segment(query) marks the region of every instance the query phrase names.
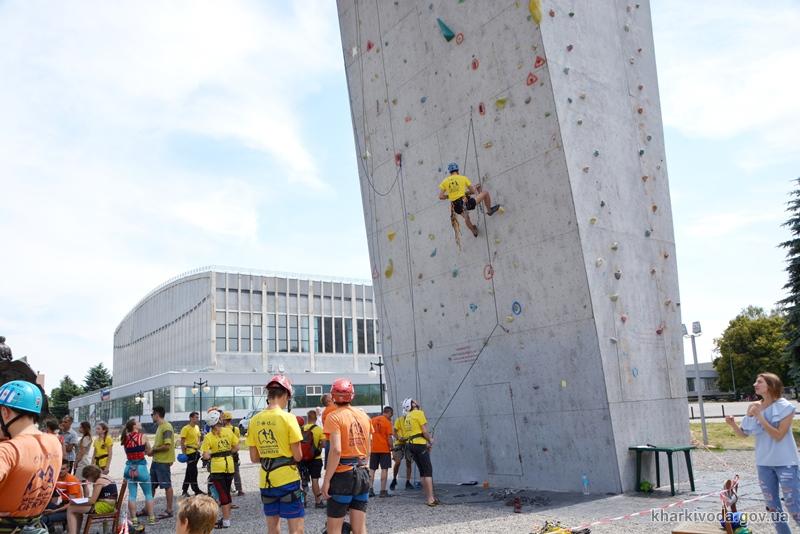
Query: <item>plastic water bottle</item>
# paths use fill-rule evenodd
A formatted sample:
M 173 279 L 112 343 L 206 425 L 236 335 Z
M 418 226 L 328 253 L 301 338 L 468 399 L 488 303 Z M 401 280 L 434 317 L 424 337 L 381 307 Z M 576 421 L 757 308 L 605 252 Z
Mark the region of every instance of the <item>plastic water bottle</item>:
M 582 484 L 582 491 L 584 495 L 589 495 L 589 479 L 587 475 L 583 474 L 581 478 Z

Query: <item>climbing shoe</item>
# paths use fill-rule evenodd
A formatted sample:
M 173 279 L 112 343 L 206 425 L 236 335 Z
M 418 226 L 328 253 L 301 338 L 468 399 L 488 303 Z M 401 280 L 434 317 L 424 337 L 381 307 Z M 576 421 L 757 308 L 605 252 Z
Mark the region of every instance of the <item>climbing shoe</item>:
M 393 491 L 396 489 L 397 483 L 396 479 L 394 479 L 390 484 L 390 490 Z
M 491 216 L 492 215 L 496 212 L 501 209 L 501 205 L 497 204 L 489 208 L 488 212 L 487 210 L 487 215 Z
M 411 490 L 415 489 L 413 485 L 410 481 L 406 481 L 405 488 L 405 489 L 410 490 Z

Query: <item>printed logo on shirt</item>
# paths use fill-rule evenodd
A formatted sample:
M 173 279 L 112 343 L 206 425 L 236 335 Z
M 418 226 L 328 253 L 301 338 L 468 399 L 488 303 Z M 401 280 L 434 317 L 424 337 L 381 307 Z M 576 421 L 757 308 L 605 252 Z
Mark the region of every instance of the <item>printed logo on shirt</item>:
M 44 509 L 52 496 L 53 491 L 55 484 L 56 477 L 52 466 L 48 466 L 46 470 L 38 469 L 27 485 L 19 509 L 21 511 L 38 511 Z
M 351 424 L 349 430 L 349 443 L 350 447 L 365 446 L 366 442 L 366 433 L 362 427 L 359 422 L 354 420 Z

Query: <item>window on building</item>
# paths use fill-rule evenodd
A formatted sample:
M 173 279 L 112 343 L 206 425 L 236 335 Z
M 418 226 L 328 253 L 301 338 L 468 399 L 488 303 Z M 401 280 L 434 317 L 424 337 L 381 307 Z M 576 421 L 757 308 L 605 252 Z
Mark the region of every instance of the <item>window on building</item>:
M 356 323 L 357 327 L 358 353 L 361 354 L 365 354 L 366 352 L 365 347 L 365 338 L 364 319 L 358 319 Z
M 323 315 L 328 315 L 328 316 L 332 315 L 332 298 L 329 296 L 324 296 L 323 299 L 323 312 L 322 310 Z
M 374 324 L 374 320 L 366 320 L 367 342 L 366 346 L 368 354 L 375 354 L 375 345 Z
M 216 302 L 215 304 L 217 309 L 226 309 L 226 304 L 225 298 L 226 296 L 226 292 L 224 288 L 216 288 Z
M 272 314 L 267 314 L 267 341 L 268 339 L 267 350 L 269 352 L 277 352 L 276 335 L 276 317 Z
M 278 315 L 278 352 L 288 352 L 287 327 L 287 315 Z
M 344 353 L 343 336 L 343 319 L 340 317 L 334 318 L 336 336 L 335 334 L 335 344 L 336 352 L 341 354 Z
M 262 308 L 262 291 L 252 291 L 252 308 L 254 311 L 258 310 L 259 312 Z
M 307 294 L 302 294 L 301 292 L 299 299 L 299 314 L 306 314 L 310 312 L 308 308 L 309 303 L 309 299 Z
M 314 330 L 315 348 L 315 352 L 320 353 L 324 352 L 323 351 L 322 326 L 322 318 L 318 316 L 314 316 Z
M 300 317 L 300 348 L 301 352 L 309 352 L 309 317 L 305 315 Z
M 352 300 L 349 295 L 349 292 L 344 298 L 343 302 L 343 306 L 342 315 L 345 316 L 352 316 Z
M 226 349 L 226 324 L 217 324 L 215 328 L 216 328 L 216 350 L 224 352 Z
M 304 387 L 306 396 L 320 396 L 323 394 L 322 385 L 308 385 Z
M 687 391 L 690 392 L 695 392 L 695 386 L 694 388 L 695 382 L 695 378 L 687 378 Z
M 238 290 L 234 289 L 228 289 L 228 309 L 238 309 Z
M 334 307 L 333 314 L 336 316 L 341 316 L 342 314 L 342 297 L 334 297 Z
M 244 310 L 249 310 L 250 308 L 250 291 L 248 290 L 242 290 L 240 295 L 241 299 L 241 309 Z
M 713 377 L 705 377 L 700 380 L 702 380 L 702 384 L 704 391 L 714 391 L 718 390 L 718 386 L 717 379 Z
M 363 318 L 364 316 L 364 304 L 363 300 L 359 299 L 356 302 L 356 318 Z
M 250 352 L 250 325 L 241 325 L 240 328 L 241 347 L 241 351 L 246 352 Z
M 296 314 L 298 312 L 297 308 L 298 296 L 296 293 L 290 293 L 288 296 L 288 313 L 292 314 Z
M 245 325 L 249 325 L 250 323 L 251 318 L 251 314 L 249 313 L 241 313 L 240 316 L 240 324 Z
M 228 313 L 227 316 L 227 321 L 229 325 L 238 325 L 238 313 Z
M 319 314 L 323 313 L 322 312 L 321 296 L 317 295 L 316 294 L 313 298 L 313 306 L 314 306 L 313 310 L 310 310 L 310 313 Z
M 332 353 L 334 348 L 333 337 L 333 332 L 332 317 L 323 317 L 324 333 L 324 353 Z
M 252 326 L 253 342 L 253 352 L 262 352 L 262 326 Z
M 279 293 L 277 296 L 277 312 L 286 314 L 287 310 L 287 297 L 285 293 Z
M 365 317 L 370 319 L 374 318 L 374 308 L 373 301 L 370 299 L 365 299 L 364 305 L 364 309 Z
M 298 315 L 289 315 L 289 326 L 290 352 L 299 352 L 298 320 Z
M 229 351 L 239 351 L 238 338 L 238 329 L 237 325 L 228 325 L 228 343 Z
M 262 325 L 262 315 L 259 313 L 253 313 L 252 316 L 252 324 L 255 325 Z
M 351 317 L 344 319 L 345 348 L 347 353 L 352 355 L 353 351 L 353 342 L 352 321 Z

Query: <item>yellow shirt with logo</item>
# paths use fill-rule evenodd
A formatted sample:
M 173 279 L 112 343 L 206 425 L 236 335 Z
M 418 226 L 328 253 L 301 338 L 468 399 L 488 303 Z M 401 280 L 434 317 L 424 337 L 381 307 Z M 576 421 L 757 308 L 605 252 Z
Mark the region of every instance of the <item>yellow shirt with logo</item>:
M 200 450 L 204 453 L 208 453 L 213 454 L 222 452 L 231 451 L 233 447 L 237 442 L 233 432 L 226 428 L 221 428 L 219 436 L 215 435 L 213 431 L 206 433 Z M 223 456 L 219 457 L 212 457 L 210 461 L 210 473 L 225 473 L 232 474 L 235 470 L 234 462 L 232 456 Z
M 404 424 L 405 416 L 401 416 L 396 419 L 394 424 L 394 428 L 397 434 L 398 440 L 399 442 L 404 443 L 405 441 L 404 432 L 403 428 Z
M 271 408 L 254 415 L 249 424 L 246 442 L 247 446 L 256 448 L 260 458 L 265 459 L 269 458 L 292 457 L 291 443 L 302 442 L 302 433 L 295 416 L 279 408 Z M 267 484 L 267 474 L 264 469 L 260 469 L 260 487 L 265 488 L 282 486 L 300 480 L 300 475 L 296 465 L 287 465 L 274 470 L 269 473 L 269 484 Z
M 201 433 L 200 429 L 198 425 L 189 425 L 187 424 L 181 429 L 180 436 L 184 441 L 186 449 L 186 454 L 192 454 L 199 450 Z
M 414 409 L 405 416 L 403 427 L 403 434 L 407 439 L 413 436 L 421 434 L 423 425 L 427 424 L 427 420 L 423 411 L 419 409 Z M 427 441 L 424 437 L 420 436 L 408 440 L 409 443 L 414 444 L 427 444 Z
M 153 462 L 160 463 L 171 464 L 175 462 L 174 433 L 172 425 L 169 422 L 165 421 L 158 426 L 154 441 L 154 447 L 159 447 L 165 445 L 169 445 L 168 450 L 157 452 L 153 454 Z
M 102 469 L 105 469 L 108 465 L 109 460 L 108 456 L 109 452 L 113 447 L 113 440 L 110 436 L 106 436 L 105 439 L 99 438 L 99 437 L 94 440 L 94 453 L 96 461 L 96 465 Z M 104 458 L 100 458 L 101 456 L 105 456 Z
M 321 427 L 315 423 L 308 423 L 303 426 L 303 432 L 307 431 L 311 429 L 313 440 L 314 447 L 320 450 L 320 453 L 314 459 L 322 459 L 322 453 L 320 445 L 320 442 L 324 440 L 324 435 L 323 431 Z M 312 424 L 314 428 L 312 430 Z
M 452 202 L 464 197 L 467 193 L 468 188 L 471 184 L 471 181 L 465 176 L 459 174 L 455 174 L 446 177 L 440 184 L 439 188 L 448 193 L 448 199 Z

